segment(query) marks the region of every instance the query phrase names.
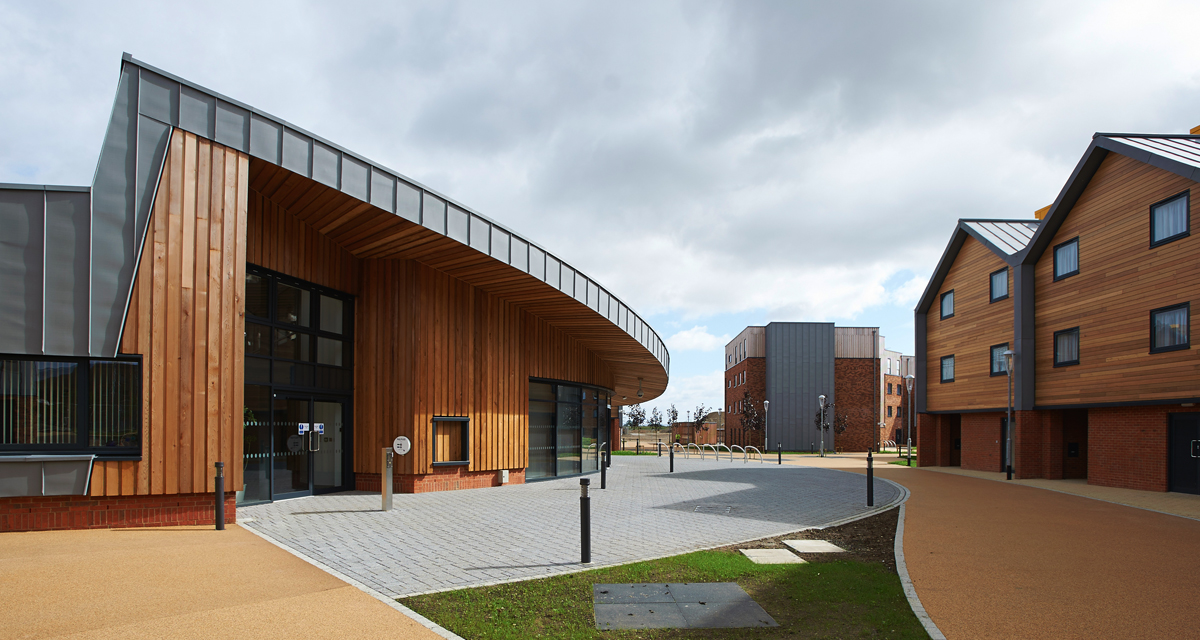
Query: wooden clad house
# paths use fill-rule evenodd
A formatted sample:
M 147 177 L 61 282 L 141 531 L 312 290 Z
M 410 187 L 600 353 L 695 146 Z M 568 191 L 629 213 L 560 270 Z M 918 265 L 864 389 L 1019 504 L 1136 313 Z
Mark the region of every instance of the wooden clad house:
M 1012 473 L 1020 478 L 1085 478 L 1092 484 L 1150 490 L 1200 493 L 1200 452 L 1192 446 L 1200 437 L 1200 363 L 1190 335 L 1191 304 L 1200 299 L 1200 242 L 1189 233 L 1196 214 L 1189 195 L 1200 174 L 1200 136 L 1097 134 L 1057 199 L 1036 222 L 1006 222 L 1009 228 L 1022 223 L 1034 232 L 1014 252 L 972 250 L 971 222 L 962 220 L 917 309 L 920 431 L 922 464 L 1002 471 L 1007 465 L 1004 446 L 1008 375 L 1001 360 L 998 369 L 986 359 L 996 345 L 1010 345 L 1014 352 Z M 992 303 L 987 294 L 990 275 L 1003 265 L 1010 270 L 1009 300 Z M 953 290 L 954 310 L 950 318 L 941 313 L 940 303 Z M 948 380 L 942 367 L 947 355 L 955 360 Z
M 230 521 L 236 505 L 339 490 L 380 490 L 382 450 L 403 435 L 412 449 L 394 460 L 395 487 L 405 492 L 469 488 L 595 471 L 613 409 L 628 397 L 657 398 L 666 388 L 670 354 L 648 323 L 604 287 L 531 241 L 425 186 L 272 116 L 125 56 L 95 179 L 90 187 L 0 185 L 0 224 L 13 231 L 0 248 L 0 530 L 212 523 L 215 462 L 224 463 Z

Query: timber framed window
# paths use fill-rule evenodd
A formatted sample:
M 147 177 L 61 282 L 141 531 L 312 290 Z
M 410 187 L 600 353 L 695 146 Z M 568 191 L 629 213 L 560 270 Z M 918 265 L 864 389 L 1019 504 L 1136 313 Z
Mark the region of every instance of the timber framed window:
M 129 356 L 113 359 L 79 358 L 62 358 L 43 356 L 1 355 L 0 360 L 0 453 L 84 453 L 109 458 L 140 457 L 142 440 L 142 361 L 140 356 Z
M 990 283 L 990 303 L 992 303 L 1009 298 L 1008 273 L 1008 268 L 1006 267 L 999 270 L 992 272 L 989 277 Z
M 1006 360 L 1003 353 L 1009 349 L 1009 343 L 1004 343 L 990 346 L 990 376 L 1003 376 L 1007 375 L 1007 369 Z
M 1151 327 L 1151 346 L 1150 353 L 1157 353 L 1188 349 L 1190 348 L 1190 302 L 1157 309 L 1150 311 Z
M 1078 365 L 1080 361 L 1080 346 L 1079 342 L 1080 336 L 1079 327 L 1054 332 L 1054 367 Z
M 1053 262 L 1054 260 L 1054 282 L 1074 275 L 1079 274 L 1079 238 L 1075 237 L 1054 247 Z
M 439 466 L 468 465 L 470 461 L 470 418 L 464 417 L 434 416 L 432 420 L 432 465 Z
M 1150 246 L 1152 248 L 1190 235 L 1190 190 L 1154 204 L 1150 206 L 1151 239 Z
M 940 300 L 940 319 L 947 319 L 954 316 L 954 290 L 950 290 L 942 294 Z
M 941 371 L 940 382 L 944 383 L 949 382 L 953 382 L 955 378 L 955 356 L 952 355 L 941 357 Z

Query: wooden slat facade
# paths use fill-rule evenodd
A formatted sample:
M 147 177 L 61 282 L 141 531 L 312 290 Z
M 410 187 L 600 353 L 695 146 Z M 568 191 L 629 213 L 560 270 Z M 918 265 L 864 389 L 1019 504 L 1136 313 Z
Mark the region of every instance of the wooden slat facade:
M 1002 343 L 1012 344 L 1014 303 L 1012 272 L 1008 272 L 1010 298 L 990 303 L 990 274 L 1006 266 L 1005 261 L 973 237 L 968 237 L 962 246 L 939 291 L 938 296 L 927 316 L 927 411 L 969 411 L 1007 406 L 1007 376 L 990 376 L 990 346 Z M 955 355 L 955 381 L 941 384 L 941 357 Z M 954 289 L 954 316 L 943 320 L 940 313 L 941 294 Z
M 249 157 L 180 130 L 173 131 L 132 292 L 120 346 L 122 354 L 139 354 L 143 357 L 142 461 L 100 462 L 94 464 L 91 491 L 94 496 L 202 493 L 213 491 L 213 462 L 225 461 L 228 488 L 241 487 L 243 362 L 245 243 Z
M 1115 153 L 1107 156 L 1036 265 L 1036 404 L 1040 406 L 1156 401 L 1200 396 L 1200 351 L 1193 349 L 1150 354 L 1150 310 L 1191 301 L 1193 318 L 1200 303 L 1200 240 L 1196 182 Z M 1150 205 L 1191 188 L 1191 236 L 1150 249 Z M 1080 365 L 1053 367 L 1053 332 L 1080 326 Z M 1053 246 L 1079 236 L 1079 274 L 1053 282 Z

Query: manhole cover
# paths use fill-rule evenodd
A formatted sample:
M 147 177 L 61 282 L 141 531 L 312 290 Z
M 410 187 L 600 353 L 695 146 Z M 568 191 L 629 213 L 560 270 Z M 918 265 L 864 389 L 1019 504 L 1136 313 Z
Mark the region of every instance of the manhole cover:
M 727 515 L 731 514 L 736 508 L 736 505 L 698 505 L 692 510 L 696 513 L 723 514 Z

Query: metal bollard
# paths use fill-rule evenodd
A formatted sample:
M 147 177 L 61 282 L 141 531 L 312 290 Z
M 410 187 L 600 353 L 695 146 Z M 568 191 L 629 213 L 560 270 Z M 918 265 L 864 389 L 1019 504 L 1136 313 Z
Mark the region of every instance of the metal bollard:
M 637 441 L 636 455 L 640 455 L 640 437 Z
M 657 442 L 657 456 L 660 457 L 662 456 L 662 444 L 661 440 Z
M 393 507 L 393 485 L 394 451 L 389 447 L 382 449 L 381 474 L 382 511 L 390 511 Z
M 602 457 L 600 466 L 601 478 L 601 488 L 602 490 L 606 489 L 606 470 L 607 468 L 603 461 L 603 457 Z
M 778 464 L 781 465 L 782 463 L 782 444 L 781 442 L 777 443 L 778 460 Z
M 674 448 L 670 446 L 669 451 L 670 472 L 673 473 L 674 469 Z
M 605 456 L 605 463 L 607 467 L 611 467 L 611 454 L 612 456 L 611 447 L 611 443 L 606 447 Z
M 216 530 L 225 530 L 225 511 L 224 506 L 225 498 L 223 462 L 215 462 L 215 477 L 214 481 L 215 489 L 215 526 Z
M 873 459 L 871 451 L 868 451 L 867 468 L 867 506 L 873 506 L 874 502 L 873 487 Z
M 590 498 L 589 491 L 590 479 L 584 478 L 580 480 L 581 493 L 580 497 L 581 519 L 581 564 L 589 564 L 591 561 L 590 546 Z

